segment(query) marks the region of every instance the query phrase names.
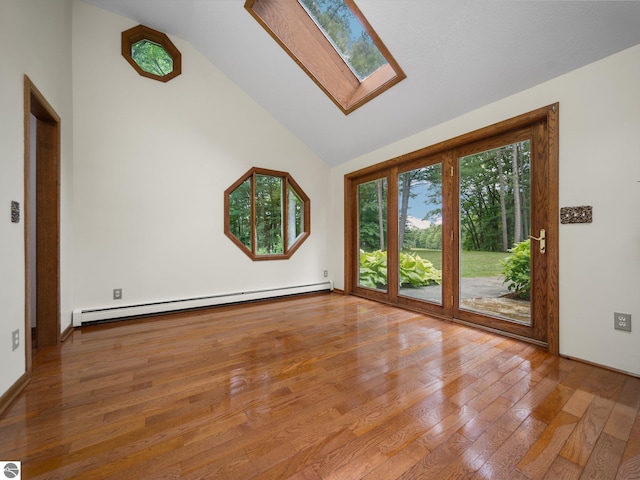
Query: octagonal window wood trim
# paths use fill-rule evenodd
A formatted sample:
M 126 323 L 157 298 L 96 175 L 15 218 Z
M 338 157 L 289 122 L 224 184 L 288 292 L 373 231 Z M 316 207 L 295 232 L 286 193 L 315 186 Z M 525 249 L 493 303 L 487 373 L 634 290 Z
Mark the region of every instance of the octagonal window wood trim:
M 122 55 L 137 72 L 142 76 L 163 82 L 167 82 L 181 74 L 181 53 L 166 34 L 143 25 L 139 25 L 123 32 L 122 33 Z M 172 70 L 164 75 L 156 74 L 145 70 L 137 63 L 132 54 L 132 47 L 143 40 L 146 40 L 161 47 L 168 55 L 172 60 Z
M 224 234 L 250 258 L 255 261 L 289 259 L 310 235 L 310 199 L 291 176 L 288 172 L 253 167 L 224 192 Z M 278 184 L 280 184 L 278 198 L 274 193 Z M 278 208 L 273 207 L 279 204 Z

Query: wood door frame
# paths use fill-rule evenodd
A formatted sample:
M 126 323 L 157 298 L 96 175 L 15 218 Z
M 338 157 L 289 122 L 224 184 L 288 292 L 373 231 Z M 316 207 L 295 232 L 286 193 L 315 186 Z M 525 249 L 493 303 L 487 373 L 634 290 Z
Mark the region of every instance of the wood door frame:
M 439 143 L 348 174 L 344 176 L 345 198 L 344 222 L 345 230 L 345 250 L 344 254 L 345 270 L 345 294 L 357 295 L 379 300 L 379 295 L 369 297 L 368 293 L 362 296 L 362 288 L 357 287 L 357 260 L 354 248 L 358 245 L 356 224 L 357 218 L 357 206 L 353 200 L 357 185 L 362 179 L 380 175 L 414 160 L 449 152 L 475 142 L 523 128 L 543 123 L 546 128 L 546 134 L 542 137 L 545 143 L 547 176 L 546 187 L 548 195 L 543 203 L 544 215 L 548 220 L 547 235 L 547 278 L 544 286 L 546 290 L 545 305 L 541 305 L 547 316 L 545 342 L 535 342 L 544 346 L 550 353 L 559 354 L 559 223 L 558 219 L 559 171 L 559 104 L 555 103 L 535 110 Z M 383 299 L 386 303 L 390 303 L 390 299 Z
M 452 168 L 455 173 L 452 187 L 454 203 L 457 208 L 453 208 L 453 224 L 460 226 L 462 222 L 460 215 L 460 197 L 461 169 L 459 163 L 461 158 L 524 141 L 530 141 L 531 145 L 531 231 L 535 232 L 536 228 L 546 228 L 548 215 L 546 206 L 547 196 L 539 193 L 547 191 L 546 178 L 547 141 L 542 137 L 544 128 L 538 123 L 529 126 L 474 142 L 454 150 Z M 510 332 L 513 336 L 525 338 L 546 348 L 547 331 L 543 328 L 546 308 L 546 289 L 538 287 L 545 284 L 547 255 L 541 256 L 532 251 L 531 258 L 531 265 L 536 267 L 532 270 L 532 296 L 530 304 L 532 313 L 531 324 L 520 323 L 489 315 L 485 312 L 462 308 L 460 295 L 454 295 L 453 316 L 457 321 L 474 325 L 480 325 L 490 330 Z M 461 276 L 461 240 L 459 230 L 454 232 L 453 284 L 456 290 L 460 288 Z
M 24 215 L 25 237 L 25 351 L 27 372 L 31 371 L 32 359 L 32 349 L 31 328 L 33 313 L 31 309 L 31 300 L 34 293 L 31 288 L 31 270 L 33 262 L 30 252 L 31 243 L 36 243 L 36 257 L 35 261 L 37 310 L 36 321 L 36 341 L 38 347 L 50 346 L 59 344 L 61 339 L 60 272 L 60 117 L 26 74 L 24 80 L 24 168 L 25 174 Z M 36 194 L 36 239 L 32 238 L 30 225 L 31 193 L 32 182 L 30 165 L 31 159 L 31 114 L 36 118 L 36 172 L 35 184 Z

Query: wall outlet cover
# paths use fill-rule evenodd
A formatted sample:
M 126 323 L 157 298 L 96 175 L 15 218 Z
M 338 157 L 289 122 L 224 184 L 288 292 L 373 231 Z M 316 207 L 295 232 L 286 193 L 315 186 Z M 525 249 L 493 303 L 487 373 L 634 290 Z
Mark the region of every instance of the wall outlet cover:
M 614 329 L 621 330 L 631 332 L 631 314 L 629 314 L 614 312 Z
M 14 351 L 19 348 L 20 341 L 19 330 L 18 328 L 18 330 L 14 330 L 12 333 L 12 351 Z

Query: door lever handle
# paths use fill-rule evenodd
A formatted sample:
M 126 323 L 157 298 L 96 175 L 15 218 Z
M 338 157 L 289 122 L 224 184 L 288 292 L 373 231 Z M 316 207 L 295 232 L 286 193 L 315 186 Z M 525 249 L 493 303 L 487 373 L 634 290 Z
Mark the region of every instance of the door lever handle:
M 546 252 L 546 233 L 545 229 L 541 229 L 540 232 L 540 236 L 536 237 L 529 235 L 529 238 L 533 240 L 539 241 L 539 250 L 542 255 Z

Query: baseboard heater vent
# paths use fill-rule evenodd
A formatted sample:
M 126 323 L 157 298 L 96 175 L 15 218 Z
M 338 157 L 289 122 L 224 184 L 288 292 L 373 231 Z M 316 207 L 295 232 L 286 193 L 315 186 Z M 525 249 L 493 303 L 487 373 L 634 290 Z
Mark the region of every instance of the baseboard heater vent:
M 142 304 L 89 309 L 77 309 L 73 311 L 73 323 L 74 327 L 95 323 L 124 319 L 130 317 L 135 317 L 186 310 L 233 304 L 301 294 L 328 291 L 333 291 L 333 283 L 329 281 L 320 283 L 278 288 L 238 292 L 225 294 Z

